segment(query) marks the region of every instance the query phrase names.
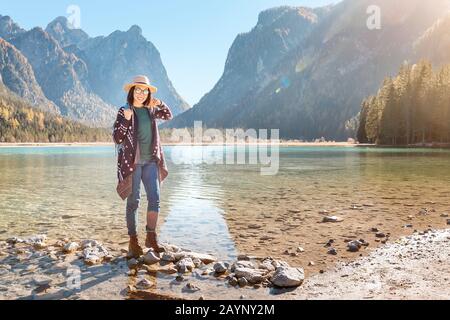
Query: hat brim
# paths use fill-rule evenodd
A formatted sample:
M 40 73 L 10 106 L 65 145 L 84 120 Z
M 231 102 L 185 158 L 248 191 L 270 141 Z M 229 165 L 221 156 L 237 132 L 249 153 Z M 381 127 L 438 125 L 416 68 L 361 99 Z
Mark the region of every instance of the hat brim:
M 135 86 L 141 86 L 145 87 L 149 89 L 151 93 L 156 93 L 158 89 L 155 87 L 150 85 L 139 83 L 129 83 L 131 84 L 126 84 L 124 87 L 124 91 L 128 93 L 131 88 Z

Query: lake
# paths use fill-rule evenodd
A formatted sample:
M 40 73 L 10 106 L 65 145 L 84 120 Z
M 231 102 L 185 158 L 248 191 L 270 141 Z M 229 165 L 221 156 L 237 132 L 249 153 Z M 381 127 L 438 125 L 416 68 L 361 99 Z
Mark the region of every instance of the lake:
M 169 175 L 162 185 L 161 212 L 159 220 L 160 240 L 199 251 L 213 253 L 224 259 L 231 259 L 243 251 L 264 254 L 281 254 L 287 244 L 295 246 L 294 240 L 306 247 L 322 247 L 319 237 L 345 237 L 346 233 L 364 234 L 369 224 L 383 226 L 387 215 L 390 220 L 384 227 L 394 234 L 422 208 L 429 209 L 430 216 L 450 210 L 450 150 L 441 149 L 392 149 L 361 147 L 279 147 L 279 169 L 277 175 L 261 175 L 261 164 L 217 164 L 198 161 L 203 151 L 220 155 L 233 151 L 220 146 L 176 146 L 190 160 L 183 164 L 171 158 L 174 146 L 165 146 Z M 44 233 L 51 237 L 67 237 L 77 239 L 93 238 L 107 243 L 125 245 L 128 239 L 125 221 L 125 204 L 116 193 L 116 158 L 114 146 L 0 147 L 0 238 Z M 343 216 L 348 223 L 333 227 L 316 223 L 321 219 L 320 211 Z M 144 235 L 146 197 L 142 185 L 139 229 Z M 435 220 L 428 218 L 417 222 L 418 226 L 434 224 Z M 249 153 L 244 147 L 238 147 L 238 153 Z M 312 254 L 306 258 L 321 260 Z M 327 263 L 326 256 L 321 261 Z

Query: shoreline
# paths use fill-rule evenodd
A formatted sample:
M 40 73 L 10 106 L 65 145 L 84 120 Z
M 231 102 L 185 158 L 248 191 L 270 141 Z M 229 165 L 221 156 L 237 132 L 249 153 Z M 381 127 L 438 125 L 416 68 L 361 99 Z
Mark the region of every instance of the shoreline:
M 91 143 L 0 143 L 0 148 L 5 147 L 51 147 L 74 146 L 114 146 L 114 143 L 102 142 L 93 142 Z M 352 147 L 357 146 L 357 144 L 345 142 L 326 142 L 322 143 L 310 142 L 300 142 L 282 141 L 277 145 L 284 146 L 337 146 Z M 198 143 L 184 143 L 162 142 L 163 146 L 218 146 L 222 145 L 223 146 L 228 145 L 225 143 L 212 143 L 208 142 Z M 230 145 L 271 145 L 270 141 L 266 142 L 236 142 Z
M 13 245 L 0 242 L 1 252 L 0 277 L 3 283 L 0 287 L 0 300 L 47 300 L 84 299 L 88 300 L 105 299 L 111 300 L 134 299 L 165 300 L 169 299 L 198 300 L 220 299 L 227 300 L 293 300 L 316 299 L 338 300 L 343 299 L 357 300 L 370 299 L 450 299 L 450 265 L 445 263 L 450 253 L 450 229 L 446 229 L 432 229 L 399 238 L 372 251 L 366 256 L 344 261 L 338 261 L 322 273 L 304 277 L 300 276 L 300 282 L 293 286 L 284 288 L 276 286 L 256 285 L 249 284 L 242 286 L 229 283 L 228 276 L 238 273 L 221 262 L 221 266 L 228 270 L 223 273 L 215 274 L 216 267 L 208 255 L 186 251 L 184 253 L 199 255 L 199 259 L 205 262 L 189 270 L 176 272 L 177 267 L 175 262 L 149 262 L 126 260 L 124 251 L 118 247 L 103 249 L 103 245 L 94 240 L 85 240 L 80 243 L 80 247 L 70 251 L 63 249 L 75 243 L 67 240 L 63 243 L 59 240 L 43 240 L 37 236 L 31 237 L 32 243 L 17 242 Z M 283 260 L 269 260 L 278 267 L 272 268 L 271 263 L 267 264 L 269 258 L 242 255 L 235 263 L 242 264 L 237 267 L 244 273 L 258 273 L 265 270 L 272 274 L 285 267 Z M 66 288 L 66 270 L 74 267 L 81 271 L 81 289 Z M 88 263 L 92 258 L 86 257 L 86 250 L 92 250 L 91 254 L 97 254 L 103 250 L 107 250 L 105 258 L 101 262 Z M 176 246 L 168 244 L 166 248 L 173 250 Z
M 283 147 L 343 147 L 368 148 L 378 148 L 382 149 L 384 148 L 388 149 L 392 148 L 411 149 L 450 149 L 450 144 L 444 143 L 432 143 L 408 145 L 383 145 L 343 142 L 303 142 L 291 141 L 281 141 L 276 144 L 269 141 L 253 142 L 236 142 L 227 145 L 244 145 L 248 146 L 257 145 L 277 145 Z M 58 143 L 40 143 L 30 142 L 28 143 L 0 143 L 0 148 L 31 147 L 71 147 L 94 146 L 114 146 L 114 142 L 80 142 Z M 224 143 L 205 142 L 199 143 L 168 142 L 162 141 L 162 146 L 225 146 L 228 144 Z

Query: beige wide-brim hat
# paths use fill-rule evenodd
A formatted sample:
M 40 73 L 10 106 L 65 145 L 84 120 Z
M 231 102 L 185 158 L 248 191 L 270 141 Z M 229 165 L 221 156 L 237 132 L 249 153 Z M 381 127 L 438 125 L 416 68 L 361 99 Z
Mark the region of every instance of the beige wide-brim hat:
M 131 88 L 137 85 L 141 86 L 146 87 L 150 90 L 151 93 L 156 93 L 158 89 L 150 84 L 150 82 L 147 76 L 143 75 L 139 75 L 135 77 L 134 78 L 132 82 L 133 83 L 129 83 L 124 86 L 124 90 L 128 93 Z

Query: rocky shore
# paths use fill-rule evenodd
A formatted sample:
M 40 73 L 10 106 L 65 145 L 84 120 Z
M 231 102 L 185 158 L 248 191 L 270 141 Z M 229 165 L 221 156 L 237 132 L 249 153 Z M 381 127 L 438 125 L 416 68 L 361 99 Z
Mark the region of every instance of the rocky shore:
M 442 230 L 428 230 L 408 236 L 387 244 L 354 261 L 340 264 L 333 268 L 305 279 L 305 274 L 302 268 L 290 266 L 287 262 L 269 257 L 241 255 L 234 261 L 219 261 L 212 255 L 195 252 L 166 243 L 162 244 L 163 253 L 156 253 L 150 250 L 137 259 L 128 259 L 126 250 L 106 247 L 96 240 L 71 241 L 67 239 L 49 240 L 44 234 L 23 239 L 13 238 L 0 242 L 0 299 L 386 299 L 448 299 L 450 295 L 450 229 Z M 365 245 L 357 241 L 348 244 L 349 250 Z
M 95 240 L 72 241 L 68 239 L 48 240 L 44 234 L 23 239 L 14 237 L 0 243 L 0 299 L 73 299 L 92 298 L 96 299 L 111 298 L 157 298 L 161 299 L 192 298 L 185 295 L 202 290 L 196 283 L 200 280 L 216 287 L 218 282 L 228 287 L 257 289 L 276 287 L 280 288 L 300 286 L 305 278 L 303 269 L 289 266 L 287 262 L 268 257 L 262 258 L 240 255 L 236 261 L 231 262 L 219 261 L 212 255 L 195 252 L 166 243 L 161 245 L 163 253 L 156 253 L 152 250 L 146 250 L 144 255 L 137 259 L 127 257 L 127 251 L 107 248 L 101 243 Z M 169 288 L 157 288 L 156 283 L 165 284 L 168 280 L 171 287 L 174 283 L 182 285 L 181 295 Z M 85 295 L 85 291 L 96 286 L 108 291 L 100 296 L 89 294 Z M 208 290 L 203 290 L 198 299 L 204 299 L 208 294 Z M 96 279 L 94 283 L 90 283 L 92 278 Z

